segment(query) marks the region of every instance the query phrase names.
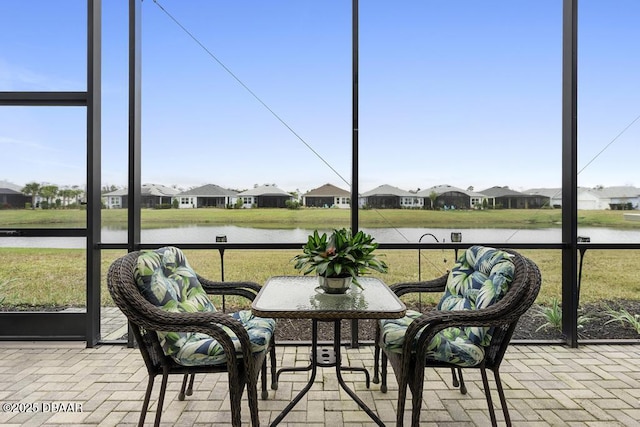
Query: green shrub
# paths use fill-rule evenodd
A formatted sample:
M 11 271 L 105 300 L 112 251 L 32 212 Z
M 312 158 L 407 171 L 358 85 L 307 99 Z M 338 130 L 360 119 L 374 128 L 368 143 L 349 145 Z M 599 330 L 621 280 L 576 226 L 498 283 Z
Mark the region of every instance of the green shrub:
M 557 298 L 553 298 L 552 303 L 550 307 L 543 307 L 538 310 L 536 316 L 544 319 L 546 321 L 541 326 L 536 329 L 536 332 L 542 329 L 552 329 L 562 331 L 562 313 L 561 308 L 559 302 Z
M 536 332 L 542 329 L 553 329 L 562 332 L 562 309 L 559 300 L 553 297 L 551 307 L 543 307 L 538 310 L 537 316 L 546 320 L 546 322 L 536 329 Z M 578 329 L 583 329 L 586 323 L 592 319 L 583 315 L 578 315 L 577 324 Z
M 632 327 L 640 335 L 640 315 L 638 314 L 633 315 L 623 308 L 618 311 L 613 310 L 612 308 L 608 307 L 607 310 L 607 315 L 611 317 L 611 319 L 604 323 L 606 324 L 614 322 L 619 321 L 623 327 L 625 323 Z
M 291 209 L 294 210 L 300 209 L 301 205 L 299 201 L 295 200 L 286 200 L 285 202 L 285 206 L 287 209 Z

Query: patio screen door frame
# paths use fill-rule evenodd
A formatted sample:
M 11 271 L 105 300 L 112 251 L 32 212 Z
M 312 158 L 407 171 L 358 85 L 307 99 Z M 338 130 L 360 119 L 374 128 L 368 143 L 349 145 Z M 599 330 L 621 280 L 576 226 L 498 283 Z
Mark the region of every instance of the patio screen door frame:
M 92 347 L 98 342 L 100 325 L 100 255 L 99 242 L 101 234 L 101 202 L 100 198 L 101 160 L 101 21 L 102 0 L 87 0 L 87 91 L 75 92 L 52 91 L 46 92 L 29 91 L 23 92 L 0 92 L 0 106 L 49 107 L 66 107 L 75 106 L 86 107 L 86 186 L 87 207 L 86 216 L 86 228 L 0 228 L 0 234 L 30 238 L 51 237 L 86 237 L 86 309 L 75 312 L 40 312 L 36 311 L 22 312 L 0 312 L 0 340 L 87 340 L 87 346 Z

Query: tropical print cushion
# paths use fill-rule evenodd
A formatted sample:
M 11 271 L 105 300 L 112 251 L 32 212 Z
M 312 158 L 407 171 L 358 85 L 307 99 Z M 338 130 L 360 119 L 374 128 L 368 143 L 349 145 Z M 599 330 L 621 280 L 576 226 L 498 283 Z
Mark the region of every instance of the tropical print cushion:
M 168 332 L 158 334 L 165 353 L 169 355 L 177 362 L 185 366 L 202 365 L 221 365 L 226 363 L 227 358 L 220 343 L 210 336 L 202 333 L 184 333 Z M 275 319 L 255 317 L 250 310 L 243 310 L 229 315 L 242 323 L 248 333 L 251 344 L 251 353 L 258 353 L 264 351 L 271 339 L 275 326 Z M 225 326 L 222 327 L 232 339 L 236 350 L 236 354 L 240 355 L 241 348 L 240 343 L 235 334 Z
M 199 282 L 195 273 L 188 263 L 182 251 L 174 247 L 165 247 L 152 251 L 145 251 L 138 257 L 137 264 L 134 268 L 134 277 L 141 294 L 151 303 L 167 311 L 182 312 L 217 311 Z
M 134 276 L 138 287 L 143 296 L 152 304 L 170 312 L 189 312 L 216 311 L 181 250 L 174 247 L 167 247 L 156 250 L 143 252 L 138 258 L 137 264 L 134 268 Z M 170 332 L 159 331 L 158 335 L 165 354 L 171 356 L 175 361 L 184 365 L 212 364 L 217 365 L 226 363 L 226 356 L 219 342 L 208 335 L 200 333 Z M 256 317 L 250 311 L 244 310 L 230 315 L 240 321 L 248 332 L 254 354 L 263 351 L 271 339 L 275 326 L 275 320 Z M 234 343 L 238 352 L 240 351 L 240 342 L 232 331 L 224 327 Z
M 474 344 L 465 338 L 463 334 L 460 334 L 460 328 L 447 328 L 436 334 L 428 346 L 427 353 L 428 358 L 456 364 L 460 366 L 475 366 L 483 360 L 484 356 L 484 347 Z M 422 315 L 419 311 L 407 310 L 406 315 L 400 319 L 386 319 L 381 321 L 382 338 L 385 348 L 396 353 L 401 353 L 406 331 L 409 325 L 417 318 Z M 418 332 L 416 339 L 421 335 Z
M 508 253 L 496 249 L 478 246 L 472 246 L 460 256 L 448 277 L 445 293 L 435 309 L 442 310 L 470 310 L 488 307 L 501 299 L 506 293 L 513 279 L 515 268 Z M 475 366 L 484 359 L 484 349 L 491 341 L 491 328 L 473 327 L 458 328 L 446 328 L 436 334 L 427 347 L 429 358 L 462 366 Z M 381 321 L 383 344 L 392 352 L 401 352 L 406 329 L 413 320 L 420 316 L 420 312 L 408 311 L 405 318 Z

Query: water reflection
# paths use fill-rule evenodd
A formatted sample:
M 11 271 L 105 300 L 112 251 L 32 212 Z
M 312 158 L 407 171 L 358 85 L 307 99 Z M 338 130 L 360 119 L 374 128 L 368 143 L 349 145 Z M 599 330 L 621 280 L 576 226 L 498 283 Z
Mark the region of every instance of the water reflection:
M 368 304 L 361 291 L 356 285 L 352 284 L 349 290 L 343 294 L 328 294 L 318 287 L 316 289 L 316 293 L 310 297 L 310 305 L 313 309 L 320 310 L 335 311 L 364 310 L 368 309 Z
M 226 235 L 229 243 L 263 243 L 267 242 L 290 243 L 304 243 L 313 230 L 300 228 L 282 229 L 266 229 L 232 226 L 212 226 L 190 225 L 181 227 L 150 229 L 142 229 L 141 234 L 141 241 L 147 244 L 172 242 L 179 243 L 214 243 L 217 235 Z M 363 228 L 364 231 L 374 236 L 379 243 L 415 243 L 427 231 L 433 234 L 441 242 L 449 242 L 452 231 L 462 231 L 462 242 L 517 243 L 561 243 L 561 228 L 521 229 L 491 229 L 399 228 Z M 41 237 L 37 238 L 15 237 L 2 237 L 0 241 L 0 247 L 78 248 L 84 248 L 86 243 L 84 238 Z M 640 243 L 640 230 L 624 230 L 607 228 L 585 227 L 578 229 L 578 235 L 590 236 L 591 242 L 602 243 Z M 102 243 L 125 243 L 127 238 L 127 230 L 104 227 L 102 231 Z M 330 228 L 322 231 L 331 232 Z

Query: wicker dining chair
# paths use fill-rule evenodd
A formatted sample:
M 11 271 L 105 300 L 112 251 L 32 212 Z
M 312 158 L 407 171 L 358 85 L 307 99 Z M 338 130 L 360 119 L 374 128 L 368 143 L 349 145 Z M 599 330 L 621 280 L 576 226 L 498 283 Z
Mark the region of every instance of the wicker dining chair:
M 382 380 L 381 391 L 387 392 L 387 359 L 391 364 L 399 386 L 397 409 L 397 426 L 402 426 L 408 385 L 412 393 L 412 427 L 418 427 L 420 420 L 425 368 L 450 368 L 453 372 L 455 388 L 459 386 L 462 393 L 467 394 L 461 371 L 471 368 L 480 370 L 492 425 L 496 426 L 497 422 L 486 372 L 487 368 L 493 372 L 506 424 L 511 425 L 507 404 L 499 373 L 499 368 L 520 316 L 528 310 L 536 299 L 541 286 L 541 277 L 538 267 L 529 259 L 511 250 L 473 246 L 465 251 L 448 274 L 434 280 L 395 284 L 390 287 L 399 296 L 419 292 L 445 292 L 437 307 L 425 314 L 408 310 L 406 318 L 395 320 L 382 320 L 377 325 L 373 383 L 379 382 L 378 371 L 381 349 L 382 353 L 380 372 Z
M 156 427 L 160 422 L 169 374 L 183 374 L 182 386 L 178 396 L 179 400 L 192 393 L 194 375 L 198 373 L 227 373 L 230 393 L 232 426 L 241 426 L 241 398 L 246 384 L 252 426 L 258 426 L 257 380 L 262 373 L 262 398 L 267 399 L 266 376 L 267 372 L 266 357 L 270 352 L 272 381 L 275 377 L 275 365 L 274 320 L 254 317 L 249 310 L 230 314 L 216 311 L 207 295 L 234 295 L 253 300 L 261 286 L 251 282 L 216 282 L 205 279 L 192 270 L 180 248 L 167 247 L 156 250 L 132 252 L 115 260 L 108 270 L 108 288 L 115 303 L 126 316 L 147 368 L 149 378 L 138 426 L 144 425 L 155 377 L 162 375 L 155 420 Z M 187 387 L 189 374 L 191 378 Z

